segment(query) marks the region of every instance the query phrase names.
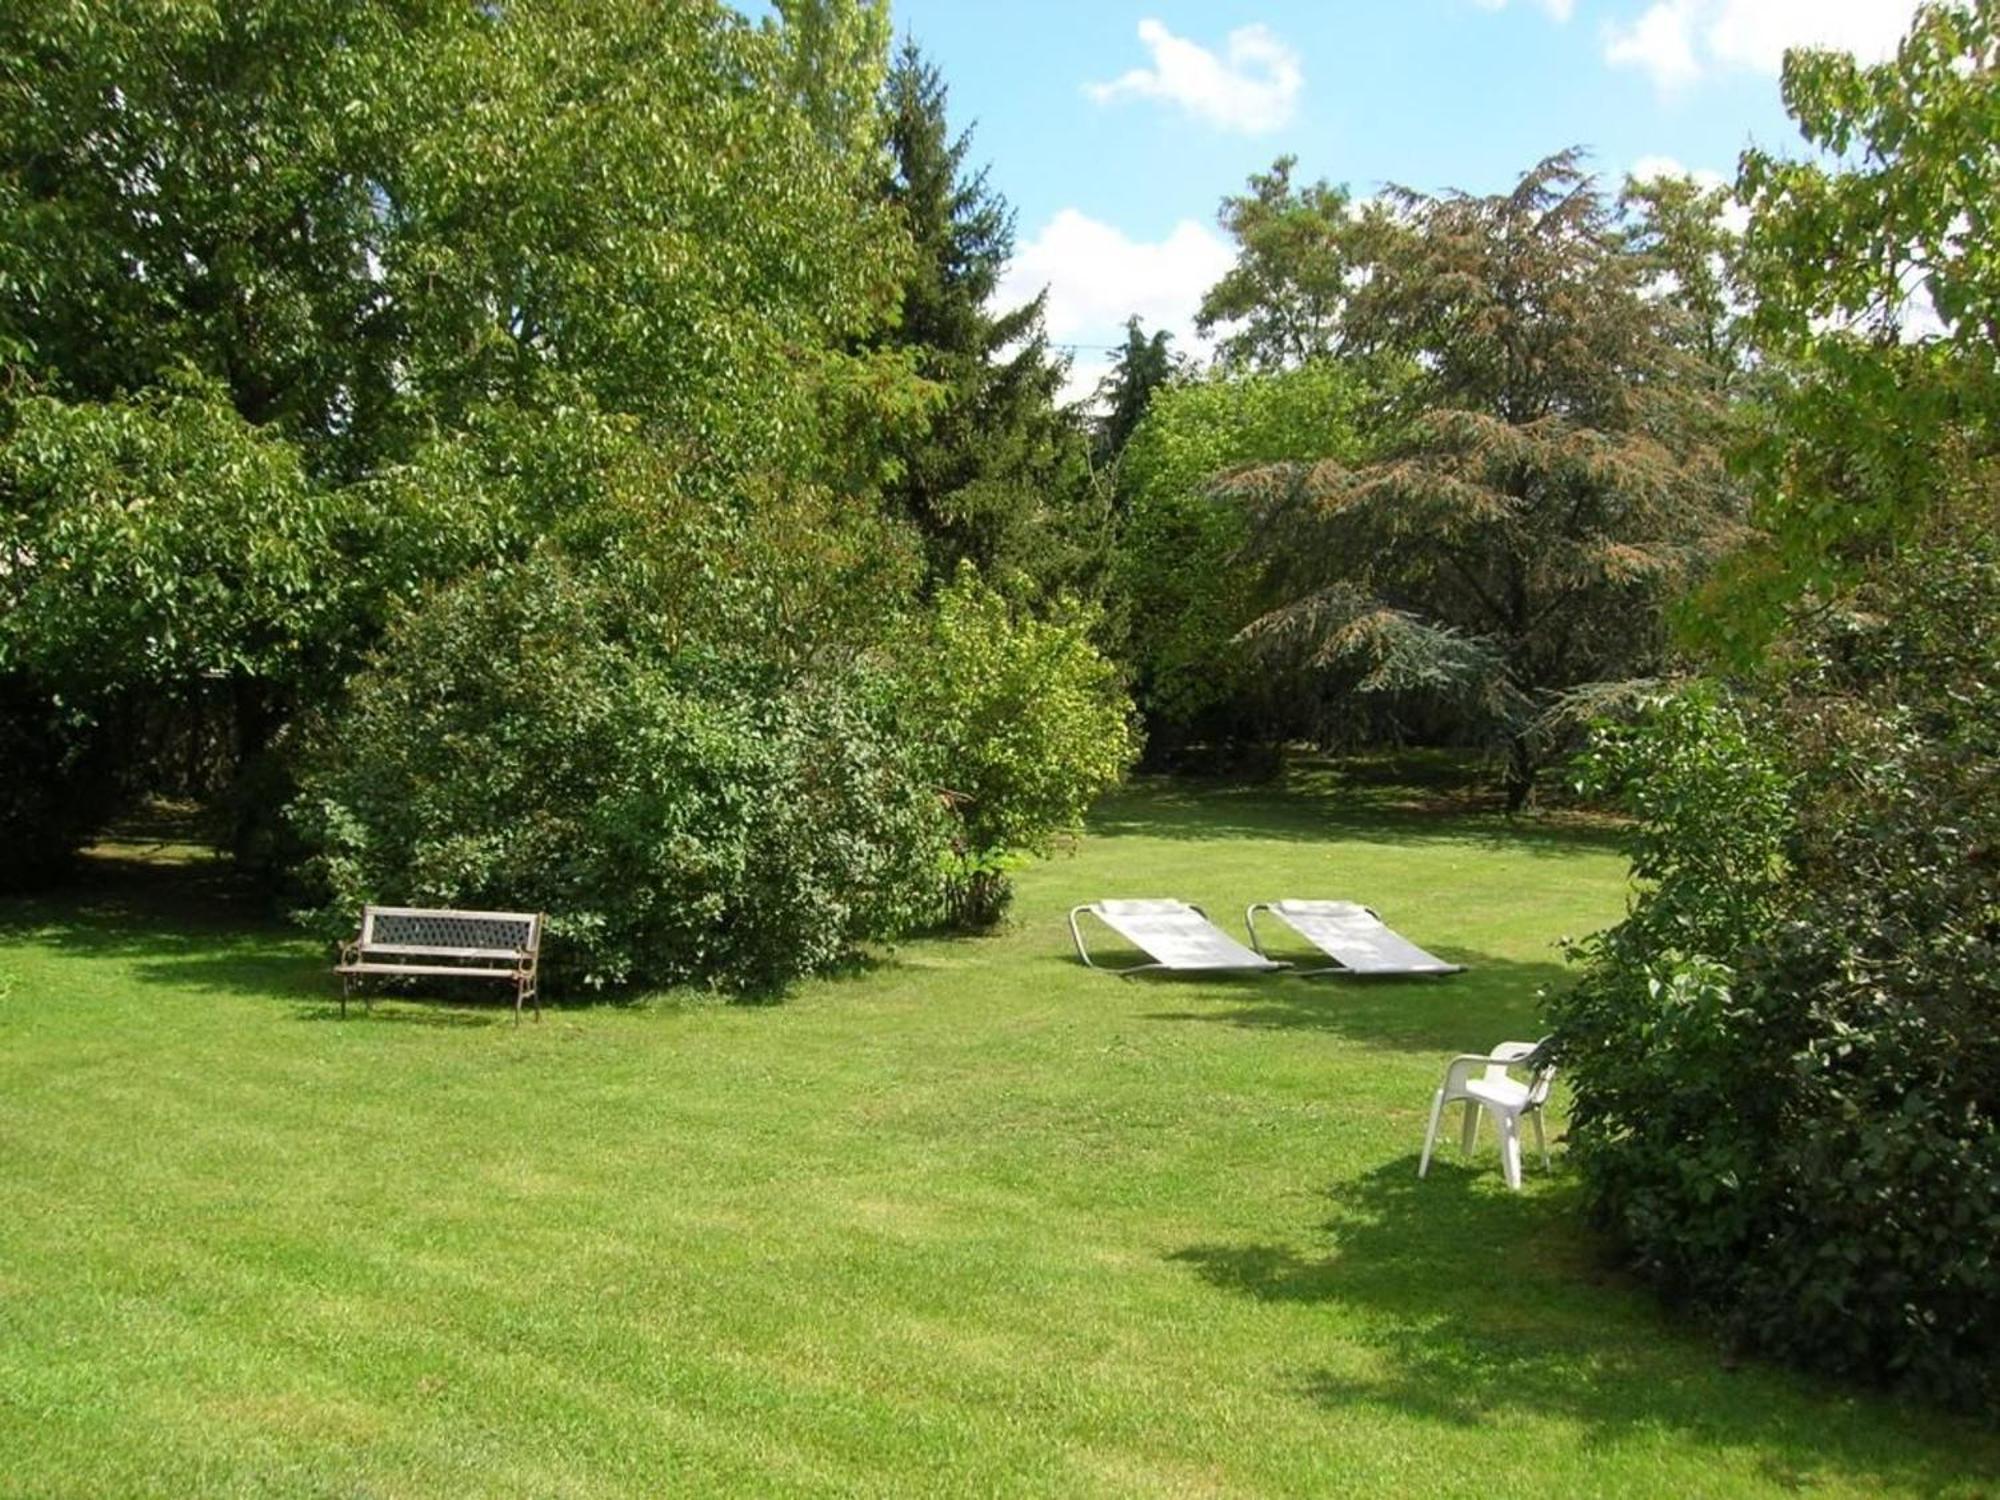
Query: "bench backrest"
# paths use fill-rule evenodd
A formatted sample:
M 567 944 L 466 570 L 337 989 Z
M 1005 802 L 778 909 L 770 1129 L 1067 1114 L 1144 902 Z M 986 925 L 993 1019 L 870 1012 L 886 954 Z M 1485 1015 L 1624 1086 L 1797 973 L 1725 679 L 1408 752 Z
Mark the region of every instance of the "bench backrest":
M 499 912 L 369 906 L 364 908 L 360 945 L 374 952 L 469 958 L 533 958 L 538 951 L 542 920 L 538 913 Z

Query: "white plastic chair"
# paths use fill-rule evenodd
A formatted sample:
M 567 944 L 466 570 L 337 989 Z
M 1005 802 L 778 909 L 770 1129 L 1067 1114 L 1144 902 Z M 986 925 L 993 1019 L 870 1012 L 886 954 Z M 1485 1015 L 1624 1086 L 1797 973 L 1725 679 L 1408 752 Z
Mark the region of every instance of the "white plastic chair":
M 1427 1175 L 1445 1106 L 1462 1101 L 1465 1106 L 1461 1142 L 1468 1155 L 1474 1147 L 1481 1110 L 1492 1115 L 1500 1134 L 1503 1173 L 1510 1188 L 1518 1191 L 1523 1186 L 1519 1130 L 1524 1116 L 1532 1125 L 1545 1170 L 1551 1166 L 1542 1117 L 1556 1071 L 1548 1037 L 1537 1043 L 1504 1042 L 1487 1055 L 1467 1054 L 1452 1058 L 1434 1098 L 1419 1169 L 1420 1178 Z M 1525 1083 L 1512 1075 L 1517 1069 L 1528 1074 Z

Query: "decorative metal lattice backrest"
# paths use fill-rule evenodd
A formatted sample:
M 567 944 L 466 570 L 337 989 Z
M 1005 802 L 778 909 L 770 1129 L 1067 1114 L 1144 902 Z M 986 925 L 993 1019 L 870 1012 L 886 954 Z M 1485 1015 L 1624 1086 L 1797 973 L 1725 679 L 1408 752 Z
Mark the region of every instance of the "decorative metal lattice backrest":
M 536 946 L 537 918 L 530 914 L 504 913 L 471 913 L 435 910 L 369 908 L 363 942 L 367 947 L 418 952 L 453 952 L 471 954 L 512 954 L 532 952 Z

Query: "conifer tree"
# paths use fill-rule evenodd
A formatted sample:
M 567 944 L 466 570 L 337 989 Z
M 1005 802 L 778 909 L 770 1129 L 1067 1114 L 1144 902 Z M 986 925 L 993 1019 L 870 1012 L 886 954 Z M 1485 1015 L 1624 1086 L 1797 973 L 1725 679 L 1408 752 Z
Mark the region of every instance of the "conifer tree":
M 1100 383 L 1097 392 L 1102 412 L 1096 424 L 1096 459 L 1101 466 L 1116 460 L 1142 420 L 1155 390 L 1168 381 L 1175 372 L 1177 361 L 1169 349 L 1170 335 L 1164 328 L 1147 337 L 1139 319 L 1135 316 L 1127 320 L 1125 344 L 1114 357 L 1111 370 Z
M 1450 695 L 1489 730 L 1504 753 L 1509 807 L 1526 802 L 1564 705 L 1598 688 L 1660 670 L 1666 653 L 1665 605 L 1740 533 L 1734 496 L 1719 462 L 1714 397 L 1690 371 L 1673 301 L 1648 294 L 1653 260 L 1634 251 L 1574 151 L 1541 162 L 1510 192 L 1488 197 L 1400 192 L 1345 318 L 1360 342 L 1410 362 L 1411 414 L 1384 454 L 1358 466 L 1331 460 L 1266 466 L 1236 484 L 1261 521 L 1260 544 L 1278 604 L 1252 629 L 1352 688 Z
M 927 433 L 904 446 L 890 501 L 921 532 L 932 582 L 951 580 L 962 559 L 1001 579 L 1025 579 L 1033 592 L 1046 592 L 1075 580 L 1097 549 L 1100 526 L 1080 420 L 1057 404 L 1067 363 L 1051 354 L 1043 324 L 1045 293 L 1014 309 L 995 311 L 991 304 L 1014 248 L 1014 216 L 983 170 L 968 170 L 969 132 L 952 137 L 947 119 L 948 91 L 937 70 L 907 41 L 899 53 L 884 94 L 891 173 L 884 194 L 904 216 L 917 253 L 902 290 L 901 321 L 889 339 L 915 353 L 919 372 L 938 387 L 937 407 Z

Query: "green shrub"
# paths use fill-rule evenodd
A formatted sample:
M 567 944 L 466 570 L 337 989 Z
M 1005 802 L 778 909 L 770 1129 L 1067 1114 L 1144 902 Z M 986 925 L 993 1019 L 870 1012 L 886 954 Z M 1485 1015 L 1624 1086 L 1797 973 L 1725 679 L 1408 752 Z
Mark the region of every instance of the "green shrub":
M 997 921 L 1011 895 L 1007 867 L 1022 856 L 1049 852 L 1057 840 L 1078 830 L 1091 802 L 1119 780 L 1136 753 L 1130 705 L 1116 668 L 1090 645 L 1088 617 L 1039 619 L 1013 608 L 966 564 L 902 649 L 909 731 L 956 816 L 956 833 L 947 870 L 948 914 L 956 925 L 977 929 Z
M 1933 1396 L 2000 1414 L 2000 688 L 2000 547 L 1984 543 L 1910 559 L 1875 594 L 1807 640 L 1802 668 L 1752 716 L 1699 696 L 1663 705 L 1640 727 L 1600 739 L 1589 768 L 1599 788 L 1622 787 L 1638 821 L 1636 870 L 1644 883 L 1627 922 L 1585 945 L 1583 981 L 1554 1007 L 1576 1100 L 1570 1141 L 1593 1210 L 1655 1280 L 1714 1315 L 1744 1343 L 1851 1377 L 1890 1380 Z
M 654 654 L 624 636 L 620 611 L 549 556 L 520 568 L 490 570 L 439 593 L 395 628 L 371 667 L 353 681 L 346 706 L 316 726 L 294 811 L 322 894 L 316 916 L 330 931 L 351 923 L 363 901 L 547 911 L 551 982 L 596 987 L 708 982 L 758 992 L 842 963 L 863 939 L 888 935 L 934 915 L 945 820 L 914 756 L 902 746 L 882 687 L 859 677 L 783 683 L 740 663 Z

